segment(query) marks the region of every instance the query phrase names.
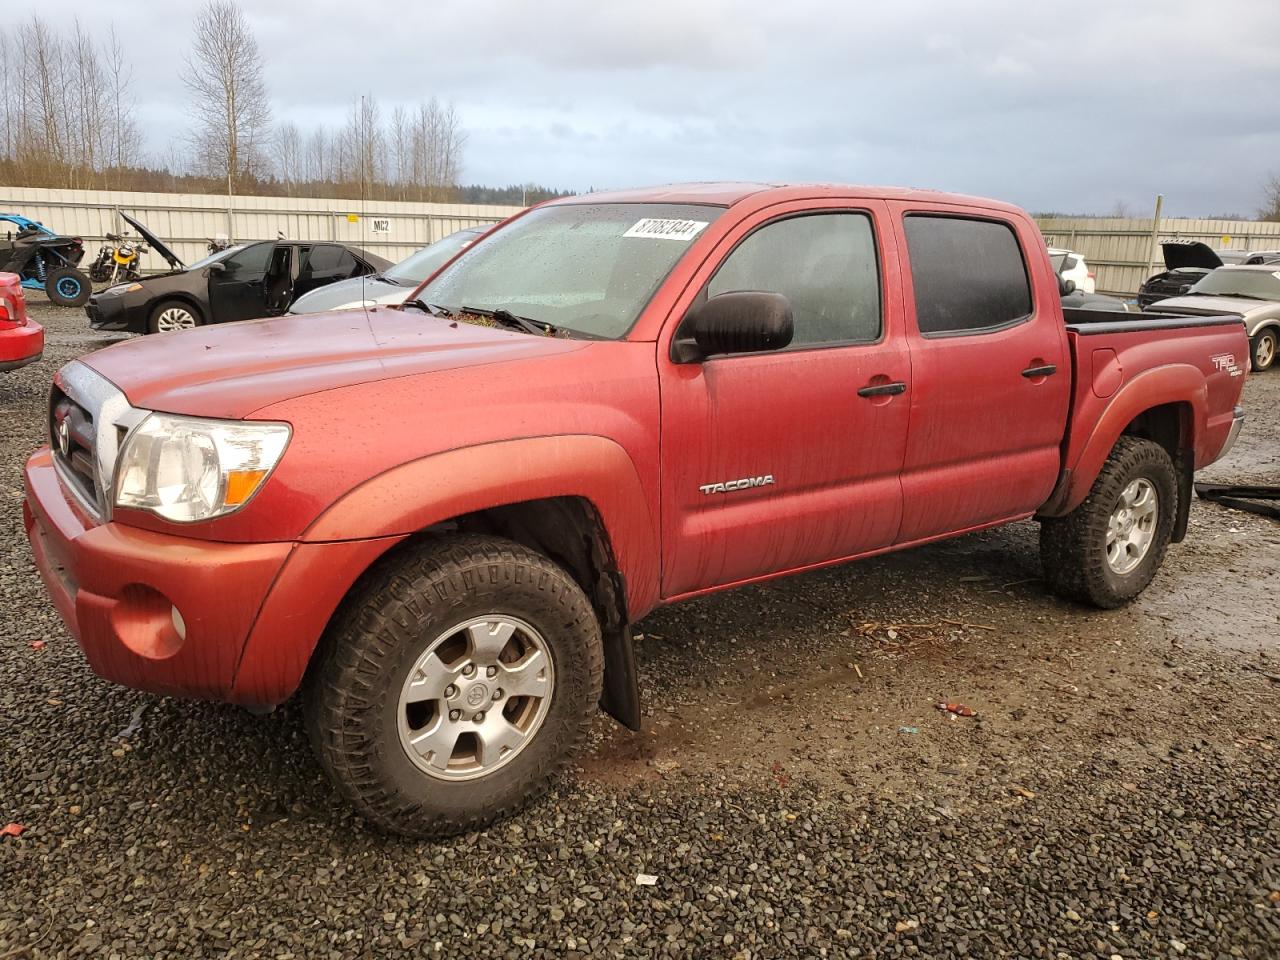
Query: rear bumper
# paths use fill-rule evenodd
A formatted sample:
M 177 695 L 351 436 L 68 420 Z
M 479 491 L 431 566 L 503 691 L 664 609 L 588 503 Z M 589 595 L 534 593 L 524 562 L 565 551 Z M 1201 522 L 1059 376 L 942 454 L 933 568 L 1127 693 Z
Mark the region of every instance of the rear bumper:
M 1242 407 L 1236 406 L 1233 410 L 1233 419 L 1225 441 L 1214 462 L 1226 457 L 1235 444 L 1242 429 L 1245 415 Z
M 39 324 L 29 320 L 23 326 L 0 329 L 0 371 L 13 370 L 42 358 L 45 340 L 43 327 Z
M 299 685 L 313 651 L 333 613 L 359 575 L 401 537 L 319 543 L 225 543 L 151 532 L 115 522 L 97 523 L 65 494 L 47 447 L 32 455 L 25 467 L 24 525 L 40 576 L 61 617 L 97 675 L 124 686 L 162 694 L 267 706 L 285 701 Z

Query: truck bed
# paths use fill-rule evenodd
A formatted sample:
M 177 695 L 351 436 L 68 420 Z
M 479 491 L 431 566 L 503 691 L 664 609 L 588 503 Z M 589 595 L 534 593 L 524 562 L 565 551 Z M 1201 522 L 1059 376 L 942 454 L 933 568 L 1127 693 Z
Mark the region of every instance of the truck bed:
M 1113 333 L 1168 330 L 1192 327 L 1242 325 L 1241 317 L 1233 315 L 1194 316 L 1146 311 L 1140 314 L 1129 314 L 1085 308 L 1064 307 L 1063 312 L 1067 329 L 1074 333 L 1088 336 Z

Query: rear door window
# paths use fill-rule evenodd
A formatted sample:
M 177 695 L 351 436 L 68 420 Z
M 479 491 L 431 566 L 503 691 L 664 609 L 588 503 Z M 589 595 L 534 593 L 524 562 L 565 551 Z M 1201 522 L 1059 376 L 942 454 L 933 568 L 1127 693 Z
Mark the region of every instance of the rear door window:
M 980 332 L 1003 328 L 1026 318 L 1032 313 L 1032 300 L 1026 265 L 1014 231 L 1007 222 L 938 215 L 909 214 L 904 220 L 915 299 L 917 324 L 922 336 L 941 336 Z

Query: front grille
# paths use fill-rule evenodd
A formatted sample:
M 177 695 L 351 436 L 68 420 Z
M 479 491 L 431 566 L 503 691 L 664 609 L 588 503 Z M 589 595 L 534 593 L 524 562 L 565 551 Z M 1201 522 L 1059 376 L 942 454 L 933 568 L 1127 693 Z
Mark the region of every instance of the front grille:
M 87 504 L 98 504 L 98 492 L 97 462 L 94 449 L 96 429 L 92 414 L 55 384 L 52 388 L 50 400 L 50 440 L 55 460 L 62 469 L 64 477 Z

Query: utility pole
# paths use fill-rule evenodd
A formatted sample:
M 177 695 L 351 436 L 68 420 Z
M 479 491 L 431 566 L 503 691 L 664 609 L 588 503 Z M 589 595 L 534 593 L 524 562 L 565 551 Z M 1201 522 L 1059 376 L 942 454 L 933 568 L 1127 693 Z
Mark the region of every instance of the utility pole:
M 1156 196 L 1146 273 L 1139 282 L 1141 283 L 1153 273 L 1155 261 L 1155 251 L 1159 241 L 1159 237 L 1163 200 L 1163 195 L 1159 194 Z

